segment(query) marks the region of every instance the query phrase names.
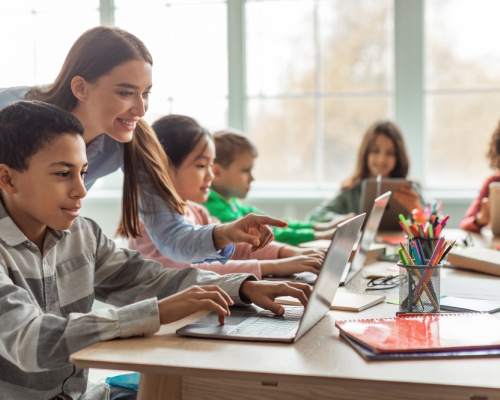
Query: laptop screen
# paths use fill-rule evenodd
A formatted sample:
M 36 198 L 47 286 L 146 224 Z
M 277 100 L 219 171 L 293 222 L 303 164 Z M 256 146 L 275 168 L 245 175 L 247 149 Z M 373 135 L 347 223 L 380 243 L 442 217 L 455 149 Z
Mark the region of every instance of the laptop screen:
M 389 191 L 375 199 L 369 216 L 366 222 L 361 238 L 351 262 L 347 267 L 342 278 L 342 283 L 348 282 L 364 265 L 371 246 L 375 242 L 375 238 L 378 231 L 379 226 L 392 193 Z
M 320 273 L 315 283 L 313 292 L 306 308 L 299 328 L 297 334 L 296 341 L 305 333 L 327 313 L 331 306 L 334 297 L 338 289 L 343 271 L 351 253 L 356 239 L 365 218 L 366 214 L 361 214 L 338 225 L 327 253 Z

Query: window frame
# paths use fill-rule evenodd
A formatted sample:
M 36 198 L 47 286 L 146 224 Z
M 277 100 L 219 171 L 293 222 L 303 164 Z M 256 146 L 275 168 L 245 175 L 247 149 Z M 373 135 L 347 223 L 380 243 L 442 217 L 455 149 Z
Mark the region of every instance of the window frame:
M 426 151 L 425 101 L 428 94 L 425 89 L 425 63 L 424 56 L 425 26 L 424 21 L 425 1 L 403 0 L 394 0 L 394 91 L 393 96 L 394 118 L 404 131 L 411 162 L 410 176 L 426 187 L 425 175 Z M 227 118 L 228 126 L 247 132 L 247 109 L 245 43 L 245 5 L 248 0 L 226 0 L 227 13 L 228 69 L 228 113 Z M 316 161 L 317 183 L 322 182 L 322 133 L 320 107 L 317 107 L 316 116 Z M 102 25 L 114 26 L 115 0 L 99 0 L 100 21 Z M 440 195 L 448 198 L 471 197 L 473 193 L 471 190 L 451 189 L 442 191 L 437 188 L 427 188 L 427 192 L 434 196 Z M 271 198 L 276 191 L 255 185 L 259 197 L 265 197 L 266 191 Z M 320 198 L 323 193 L 330 192 L 331 188 L 318 184 L 314 191 Z M 290 188 L 284 190 L 289 193 L 299 192 Z M 315 39 L 318 47 L 318 34 L 316 30 Z M 317 9 L 319 0 L 313 0 Z M 300 193 L 295 193 L 296 197 L 301 197 Z M 320 66 L 318 59 L 315 65 Z

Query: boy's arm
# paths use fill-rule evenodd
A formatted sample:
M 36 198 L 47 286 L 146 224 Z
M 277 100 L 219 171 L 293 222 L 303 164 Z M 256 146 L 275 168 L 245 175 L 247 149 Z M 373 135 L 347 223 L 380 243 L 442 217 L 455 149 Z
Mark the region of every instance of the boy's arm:
M 312 229 L 304 229 L 282 228 L 274 228 L 275 236 L 276 241 L 293 245 L 297 245 L 304 242 L 315 240 L 315 231 Z
M 235 274 L 222 277 L 217 274 L 190 268 L 186 270 L 162 270 L 160 263 L 142 260 L 139 253 L 116 249 L 114 243 L 99 233 L 95 245 L 95 257 L 80 269 L 81 284 L 74 282 L 74 290 L 78 292 L 85 289 L 88 281 L 94 279 L 96 297 L 121 308 L 107 308 L 91 311 L 88 297 L 81 298 L 79 302 L 67 304 L 72 311 L 66 314 L 66 309 L 53 309 L 53 313 L 43 311 L 27 290 L 13 282 L 5 262 L 0 257 L 0 355 L 14 371 L 18 368 L 24 371 L 35 372 L 64 368 L 68 368 L 71 375 L 72 368 L 69 362 L 69 354 L 100 341 L 121 337 L 147 335 L 156 332 L 160 326 L 160 315 L 157 298 L 163 298 L 180 291 L 192 285 L 218 285 L 231 296 L 238 305 L 247 304 L 239 298 L 240 287 L 243 281 L 256 278 L 252 275 L 244 274 Z M 88 248 L 86 240 L 80 245 Z M 75 242 L 75 250 L 80 244 Z
M 261 211 L 251 206 L 245 205 L 240 202 L 236 199 L 232 199 L 228 201 L 224 199 L 217 193 L 212 190 L 209 195 L 207 202 L 204 204 L 212 216 L 216 217 L 223 222 L 228 222 L 242 217 L 250 213 L 263 214 Z
M 163 269 L 161 264 L 156 261 L 143 259 L 139 252 L 127 249 L 117 248 L 114 242 L 106 237 L 98 226 L 92 220 L 87 221 L 93 225 L 96 231 L 95 278 L 95 293 L 97 299 L 117 306 L 121 306 L 154 297 L 160 299 L 174 294 L 188 287 L 195 285 L 215 285 L 219 286 L 230 295 L 232 300 L 239 305 L 245 305 L 238 296 L 239 288 L 242 282 L 248 279 L 256 279 L 250 274 L 233 274 L 222 276 L 210 271 L 204 271 L 194 268 L 180 269 Z
M 57 309 L 53 313 L 43 313 L 38 304 L 34 302 L 33 297 L 23 288 L 14 284 L 10 278 L 5 265 L 0 265 L 0 359 L 4 359 L 3 365 L 4 373 L 15 373 L 19 369 L 23 371 L 20 375 L 23 380 L 28 372 L 40 372 L 68 368 L 68 374 L 72 374 L 73 368 L 69 360 L 69 354 L 97 342 L 118 337 L 124 336 L 123 327 L 127 328 L 127 322 L 134 320 L 134 329 L 129 329 L 130 336 L 154 333 L 159 327 L 156 299 L 147 300 L 124 309 L 103 309 L 88 313 L 70 313 L 67 317 L 61 316 Z

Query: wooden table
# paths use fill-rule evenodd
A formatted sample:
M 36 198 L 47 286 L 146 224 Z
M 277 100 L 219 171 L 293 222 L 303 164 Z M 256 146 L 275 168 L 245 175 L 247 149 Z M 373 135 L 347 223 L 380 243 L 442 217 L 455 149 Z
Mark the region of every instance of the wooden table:
M 335 319 L 390 317 L 395 315 L 398 306 L 388 304 L 380 304 L 360 313 L 330 311 L 317 325 L 295 344 L 254 343 L 250 342 L 184 338 L 175 335 L 175 329 L 204 314 L 200 313 L 164 327 L 156 334 L 149 337 L 113 340 L 96 344 L 73 354 L 71 360 L 80 367 L 141 371 L 141 379 L 138 398 L 143 400 L 168 399 L 354 399 L 468 399 L 475 400 L 500 399 L 500 358 L 485 358 L 456 360 L 430 360 L 387 362 L 366 362 L 349 345 L 339 338 L 338 330 L 334 326 Z M 496 279 L 500 291 L 500 278 L 449 269 L 445 269 L 444 276 L 463 277 L 474 276 L 476 283 L 482 279 Z M 362 288 L 364 280 L 359 276 L 350 282 L 347 288 Z M 397 297 L 397 289 L 391 289 L 389 296 Z

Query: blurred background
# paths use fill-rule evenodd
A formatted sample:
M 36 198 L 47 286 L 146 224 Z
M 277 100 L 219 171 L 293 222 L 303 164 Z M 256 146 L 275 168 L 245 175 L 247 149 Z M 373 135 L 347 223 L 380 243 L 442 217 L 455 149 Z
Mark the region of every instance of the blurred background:
M 54 80 L 71 45 L 85 30 L 98 25 L 114 25 L 129 31 L 143 40 L 154 58 L 152 94 L 146 120 L 151 123 L 161 116 L 172 113 L 189 115 L 212 131 L 230 127 L 244 131 L 257 146 L 258 153 L 249 201 L 274 216 L 301 218 L 324 199 L 333 196 L 353 169 L 361 137 L 372 122 L 379 119 L 394 119 L 402 128 L 410 155 L 410 177 L 421 183 L 425 200 L 440 199 L 444 201 L 443 211 L 452 215 L 449 226 L 456 227 L 470 202 L 487 176 L 491 174 L 485 155 L 491 134 L 500 120 L 500 47 L 495 41 L 500 35 L 500 25 L 496 20 L 500 12 L 498 0 L 182 0 L 0 0 L 0 87 L 47 84 Z M 108 235 L 113 236 L 119 217 L 122 177 L 120 172 L 101 180 L 89 193 L 82 213 L 96 219 Z

